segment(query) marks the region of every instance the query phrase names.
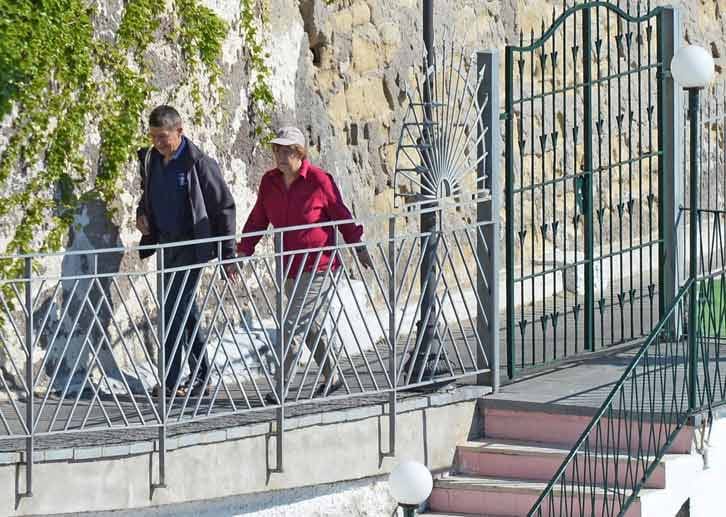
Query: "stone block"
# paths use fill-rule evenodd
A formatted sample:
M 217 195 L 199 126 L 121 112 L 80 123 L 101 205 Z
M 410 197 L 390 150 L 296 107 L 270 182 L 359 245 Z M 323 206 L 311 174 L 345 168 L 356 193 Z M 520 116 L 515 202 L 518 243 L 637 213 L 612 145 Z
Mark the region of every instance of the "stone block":
M 385 118 L 389 118 L 391 110 L 385 95 L 383 86 L 383 82 L 381 78 L 364 77 L 359 79 L 350 85 L 346 92 L 346 100 L 349 111 L 349 116 L 355 120 L 365 120 Z
M 348 34 L 352 30 L 352 26 L 353 18 L 352 13 L 350 9 L 344 9 L 332 15 L 330 21 L 332 30 L 339 33 Z
M 342 130 L 348 117 L 347 99 L 345 94 L 343 91 L 331 96 L 328 101 L 328 113 L 333 124 L 338 128 Z M 339 134 L 345 136 L 341 130 Z
M 202 443 L 215 443 L 225 441 L 227 438 L 227 434 L 225 430 L 219 430 L 215 431 L 211 431 L 203 434 L 200 441 Z
M 401 44 L 401 35 L 398 27 L 395 23 L 391 22 L 387 22 L 382 25 L 379 29 L 382 41 L 386 46 L 390 46 L 397 47 Z
M 153 452 L 154 448 L 154 444 L 150 440 L 145 442 L 140 442 L 134 443 L 129 446 L 129 454 L 132 455 L 139 454 L 143 454 Z
M 95 459 L 102 456 L 103 448 L 101 447 L 88 447 L 84 448 L 76 448 L 74 451 L 74 460 L 78 461 L 81 460 Z
M 371 11 L 369 6 L 366 2 L 358 1 L 351 6 L 351 19 L 353 27 L 369 23 L 371 20 Z
M 128 456 L 130 453 L 130 445 L 118 445 L 116 446 L 111 446 L 103 447 L 102 451 L 103 457 L 109 457 Z
M 352 39 L 352 63 L 353 67 L 357 72 L 362 73 L 378 69 L 381 65 L 382 53 L 379 43 L 373 39 L 368 35 L 356 33 Z
M 53 449 L 45 451 L 45 461 L 55 461 L 72 460 L 74 457 L 74 450 L 71 448 L 66 448 L 62 449 Z

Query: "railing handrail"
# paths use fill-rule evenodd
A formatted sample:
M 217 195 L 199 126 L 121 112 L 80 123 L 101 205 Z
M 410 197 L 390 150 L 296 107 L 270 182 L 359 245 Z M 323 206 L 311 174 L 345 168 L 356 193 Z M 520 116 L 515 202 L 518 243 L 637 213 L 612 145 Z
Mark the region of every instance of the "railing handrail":
M 527 515 L 532 517 L 540 508 L 545 498 L 551 493 L 559 479 L 563 476 L 575 457 L 580 451 L 585 441 L 589 439 L 593 430 L 600 422 L 612 404 L 617 394 L 623 387 L 629 377 L 637 367 L 649 348 L 657 338 L 669 320 L 688 292 L 694 280 L 690 278 L 681 288 L 671 306 L 651 332 L 610 392 L 574 445 Z
M 162 244 L 119 246 L 115 247 L 51 252 L 38 252 L 19 254 L 0 254 L 0 260 L 18 260 L 93 254 L 124 253 L 135 251 L 145 251 L 176 247 L 181 244 L 188 245 L 210 244 L 251 237 L 260 237 L 293 231 L 297 231 L 314 228 L 336 227 L 348 224 L 360 224 L 364 226 L 371 223 L 387 221 L 393 218 L 407 218 L 434 212 L 439 212 L 448 208 L 458 208 L 468 205 L 474 205 L 488 201 L 490 197 L 479 197 L 491 195 L 487 190 L 483 189 L 463 196 L 441 199 L 436 201 L 434 206 L 423 207 L 423 205 L 430 205 L 434 204 L 431 200 L 414 202 L 404 207 L 398 212 L 368 215 L 349 219 L 337 220 L 301 225 L 273 228 L 252 232 L 175 242 Z

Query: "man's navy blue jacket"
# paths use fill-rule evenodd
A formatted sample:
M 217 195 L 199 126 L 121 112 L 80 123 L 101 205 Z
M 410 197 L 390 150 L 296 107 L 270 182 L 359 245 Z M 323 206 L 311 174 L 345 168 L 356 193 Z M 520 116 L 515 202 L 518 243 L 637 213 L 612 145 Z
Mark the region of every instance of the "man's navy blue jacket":
M 226 236 L 231 237 L 222 243 L 222 258 L 234 257 L 236 224 L 236 209 L 235 202 L 223 177 L 216 161 L 204 153 L 187 138 L 187 148 L 181 157 L 183 167 L 187 172 L 187 187 L 192 217 L 193 239 L 202 239 Z M 159 231 L 154 225 L 152 199 L 149 190 L 151 184 L 148 177 L 152 172 L 150 165 L 152 157 L 160 158 L 158 151 L 153 148 L 138 150 L 142 183 L 142 196 L 137 209 L 137 216 L 146 215 L 150 228 L 150 234 L 141 237 L 140 246 L 159 244 Z M 205 262 L 217 256 L 217 243 L 196 245 L 197 262 Z M 144 259 L 154 254 L 154 250 L 140 250 L 140 257 Z

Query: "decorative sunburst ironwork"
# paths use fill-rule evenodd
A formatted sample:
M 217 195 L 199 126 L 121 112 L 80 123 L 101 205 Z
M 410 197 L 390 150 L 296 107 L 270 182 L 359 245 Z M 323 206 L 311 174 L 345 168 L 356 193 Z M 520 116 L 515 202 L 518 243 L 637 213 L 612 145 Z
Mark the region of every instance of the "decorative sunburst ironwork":
M 412 203 L 432 201 L 482 191 L 484 174 L 477 176 L 477 169 L 487 157 L 483 149 L 477 154 L 477 147 L 483 144 L 487 129 L 482 120 L 482 114 L 488 101 L 488 97 L 478 95 L 484 75 L 484 69 L 477 72 L 475 55 L 467 55 L 464 49 L 456 47 L 454 43 L 444 40 L 431 57 L 424 56 L 424 74 L 415 74 L 413 87 L 407 88 L 408 108 L 402 124 L 397 150 L 394 183 L 396 202 Z

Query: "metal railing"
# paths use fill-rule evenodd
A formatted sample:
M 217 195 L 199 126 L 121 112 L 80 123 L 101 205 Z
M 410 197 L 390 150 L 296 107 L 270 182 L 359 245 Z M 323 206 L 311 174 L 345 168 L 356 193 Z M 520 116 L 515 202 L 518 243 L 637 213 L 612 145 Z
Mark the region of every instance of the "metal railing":
M 604 515 L 622 515 L 637 494 L 641 486 L 659 462 L 678 432 L 685 424 L 689 413 L 687 367 L 690 358 L 684 325 L 690 285 L 690 281 L 680 292 L 676 300 L 639 350 L 530 511 L 529 516 Z
M 638 351 L 529 513 L 533 516 L 586 514 L 595 515 L 623 515 L 636 496 L 692 414 L 711 411 L 713 407 L 726 404 L 726 378 L 721 363 L 726 361 L 726 276 L 724 266 L 724 211 L 702 210 L 700 214 L 700 240 L 701 258 L 698 278 L 686 280 L 675 302 Z M 689 304 L 694 284 L 697 288 L 697 314 L 694 321 L 689 316 Z M 690 331 L 695 333 L 696 347 L 689 344 Z
M 416 225 L 423 208 L 415 205 L 397 214 L 246 234 L 265 237 L 252 257 L 223 259 L 221 238 L 153 246 L 0 257 L 24 264 L 24 278 L 0 279 L 0 352 L 5 366 L 0 373 L 0 439 L 25 439 L 29 491 L 31 486 L 33 453 L 37 437 L 98 431 L 158 430 L 159 482 L 164 483 L 166 440 L 169 429 L 192 422 L 274 409 L 276 421 L 277 455 L 274 470 L 283 469 L 285 417 L 291 407 L 373 395 L 390 404 L 390 454 L 395 452 L 396 395 L 403 390 L 486 373 L 499 361 L 493 338 L 498 331 L 497 285 L 486 280 L 498 246 L 485 238 L 494 222 L 477 220 L 477 210 L 492 199 L 484 192 L 455 200 L 441 200 L 435 209 L 439 227 L 423 234 Z M 287 235 L 314 227 L 330 230 L 330 246 L 307 249 L 284 249 Z M 436 344 L 425 351 L 415 330 L 421 316 L 421 292 L 431 285 L 436 296 L 423 321 L 433 325 Z M 345 244 L 335 230 L 350 222 L 363 225 L 372 267 L 366 270 L 358 253 L 361 244 Z M 194 246 L 214 244 L 217 258 L 202 264 L 180 264 L 179 256 Z M 435 354 L 437 377 L 426 376 L 407 358 Z M 420 282 L 422 251 L 432 239 L 437 243 L 431 269 Z M 155 251 L 157 257 L 144 264 L 129 259 L 141 250 Z M 191 371 L 177 375 L 172 364 L 178 354 Z M 202 342 L 208 361 L 208 370 L 191 344 Z M 185 379 L 200 379 L 198 387 L 183 389 Z M 297 265 L 312 270 L 318 274 L 297 274 Z M 321 365 L 326 365 L 329 374 L 324 380 Z
M 622 515 L 635 500 L 640 490 L 691 416 L 705 412 L 711 420 L 713 407 L 726 404 L 726 378 L 722 373 L 721 362 L 726 360 L 726 268 L 726 248 L 723 234 L 726 221 L 720 177 L 724 170 L 724 130 L 726 126 L 725 93 L 724 84 L 710 88 L 705 107 L 686 121 L 684 136 L 693 132 L 699 147 L 688 160 L 683 160 L 684 179 L 682 187 L 691 206 L 681 206 L 676 228 L 680 249 L 674 253 L 683 278 L 678 297 L 638 351 L 531 510 L 529 516 L 585 514 L 596 515 Z

